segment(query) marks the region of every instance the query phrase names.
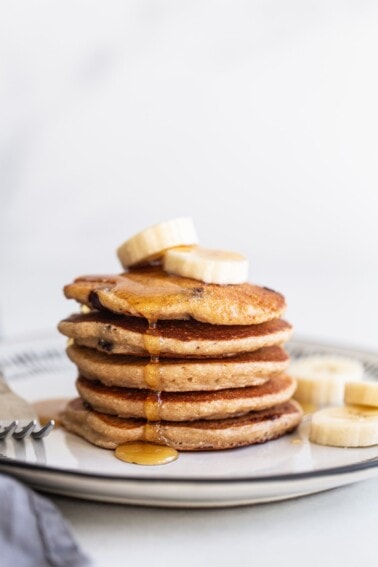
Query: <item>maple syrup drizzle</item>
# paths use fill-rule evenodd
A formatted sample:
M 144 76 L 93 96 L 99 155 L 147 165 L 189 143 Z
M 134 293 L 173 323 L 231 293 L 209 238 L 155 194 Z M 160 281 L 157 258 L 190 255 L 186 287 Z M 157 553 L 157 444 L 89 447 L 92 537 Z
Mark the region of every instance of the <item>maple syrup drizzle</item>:
M 61 415 L 70 400 L 69 398 L 54 398 L 52 399 L 39 400 L 31 404 L 33 407 L 38 417 L 40 423 L 42 427 L 51 420 L 55 420 L 55 428 L 61 426 Z
M 157 329 L 157 324 L 155 320 L 149 320 L 148 328 L 146 332 L 143 336 L 144 346 L 150 356 L 150 361 L 145 365 L 144 372 L 144 380 L 150 391 L 144 403 L 144 409 L 146 421 L 143 432 L 143 441 L 127 443 L 119 445 L 115 450 L 115 454 L 118 459 L 129 463 L 143 465 L 160 465 L 170 463 L 178 458 L 178 452 L 174 449 L 167 446 L 165 438 L 161 431 L 160 422 L 161 417 L 160 410 L 162 404 L 160 386 L 160 364 L 159 359 L 160 353 L 161 339 Z
M 157 443 L 160 442 L 159 429 L 160 431 L 159 422 L 152 423 L 148 421 L 147 421 L 144 427 L 143 436 L 145 442 L 153 443 Z
M 159 391 L 160 383 L 160 371 L 159 356 L 152 355 L 149 362 L 144 368 L 144 380 L 148 387 L 152 390 Z
M 144 346 L 150 356 L 150 360 L 144 369 L 144 379 L 150 391 L 152 390 L 147 397 L 144 405 L 144 409 L 147 422 L 152 421 L 159 421 L 160 417 L 161 398 L 160 383 L 160 365 L 159 360 L 161 344 L 161 338 L 158 332 L 156 320 L 148 320 L 148 328 L 143 336 Z
M 160 420 L 161 395 L 161 392 L 153 392 L 149 393 L 145 401 L 144 406 L 145 415 L 148 422 L 155 422 Z
M 115 454 L 118 459 L 130 463 L 142 465 L 158 465 L 167 464 L 177 459 L 178 457 L 178 452 L 174 449 L 163 445 L 159 445 L 146 442 L 134 442 L 132 443 L 127 443 L 119 445 L 115 450 Z

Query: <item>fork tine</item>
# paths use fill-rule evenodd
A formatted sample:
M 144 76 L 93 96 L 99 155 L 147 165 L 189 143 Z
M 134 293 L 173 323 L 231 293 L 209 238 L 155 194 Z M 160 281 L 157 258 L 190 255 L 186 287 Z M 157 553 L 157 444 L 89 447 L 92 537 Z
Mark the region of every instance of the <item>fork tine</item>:
M 32 432 L 35 428 L 37 424 L 35 420 L 34 420 L 30 422 L 24 427 L 19 431 L 14 431 L 13 434 L 13 438 L 18 440 L 22 440 L 26 438 L 31 435 Z
M 49 434 L 52 429 L 53 429 L 55 425 L 55 421 L 54 420 L 50 420 L 46 425 L 37 431 L 32 431 L 31 436 L 35 439 L 41 439 Z
M 5 440 L 12 435 L 16 428 L 18 424 L 18 422 L 16 421 L 14 421 L 6 427 L 3 428 L 0 432 L 0 440 Z

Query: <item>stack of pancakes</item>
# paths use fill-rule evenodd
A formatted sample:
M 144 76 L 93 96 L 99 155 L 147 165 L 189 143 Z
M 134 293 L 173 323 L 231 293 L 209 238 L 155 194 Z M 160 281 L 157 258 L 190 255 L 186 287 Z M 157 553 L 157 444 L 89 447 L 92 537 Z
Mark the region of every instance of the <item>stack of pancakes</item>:
M 159 267 L 134 269 L 117 276 L 89 276 L 79 278 L 64 288 L 66 297 L 75 299 L 85 307 L 85 311 L 61 321 L 58 329 L 71 340 L 66 352 L 79 370 L 77 386 L 80 397 L 68 404 L 63 421 L 67 429 L 104 448 L 115 448 L 124 442 L 145 441 L 166 445 L 179 450 L 200 450 L 225 449 L 263 442 L 280 436 L 294 429 L 301 420 L 301 409 L 291 398 L 295 389 L 295 381 L 284 373 L 290 359 L 281 346 L 291 335 L 291 326 L 280 318 L 285 308 L 285 301 L 282 295 L 272 290 L 247 283 L 235 285 L 206 284 L 196 280 L 168 274 Z

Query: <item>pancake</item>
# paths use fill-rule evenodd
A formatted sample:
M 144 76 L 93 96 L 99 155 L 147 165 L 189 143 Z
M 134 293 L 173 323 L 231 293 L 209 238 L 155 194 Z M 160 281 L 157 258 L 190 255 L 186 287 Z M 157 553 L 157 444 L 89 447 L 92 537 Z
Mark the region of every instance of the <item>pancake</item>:
M 72 345 L 67 348 L 67 353 L 70 359 L 78 368 L 81 375 L 88 379 L 100 381 L 103 385 L 166 391 L 205 391 L 247 386 L 253 386 L 263 384 L 268 378 L 286 370 L 289 363 L 289 358 L 286 352 L 280 347 L 276 346 L 263 348 L 250 353 L 245 353 L 222 359 L 160 359 L 159 364 L 151 363 L 150 359 L 121 355 L 110 355 L 89 348 Z
M 116 313 L 141 317 L 151 321 L 166 319 L 191 319 L 217 325 L 254 325 L 280 317 L 286 308 L 285 300 L 282 295 L 270 289 L 246 283 L 234 285 L 205 284 L 197 280 L 165 273 L 160 267 L 138 268 L 120 275 L 100 276 L 84 276 L 65 286 L 64 291 L 66 296 L 95 309 L 106 309 Z
M 79 377 L 76 384 L 80 397 L 95 410 L 99 412 L 127 418 L 144 418 L 150 421 L 186 421 L 202 419 L 222 419 L 254 411 L 263 410 L 288 401 L 294 393 L 296 386 L 296 380 L 286 375 L 280 375 L 259 386 L 236 388 L 205 392 L 153 392 L 149 390 L 142 390 L 126 388 L 110 387 Z
M 115 315 L 108 312 L 94 311 L 86 314 L 76 314 L 60 322 L 58 326 L 60 332 L 70 338 L 74 339 L 77 344 L 109 353 L 142 356 L 158 355 L 162 357 L 219 357 L 230 356 L 238 353 L 257 350 L 266 346 L 281 344 L 291 336 L 292 328 L 290 324 L 281 319 L 277 319 L 256 325 L 212 325 L 191 320 L 187 321 L 157 321 L 155 329 L 149 329 L 147 319 Z
M 147 424 L 145 420 L 139 419 L 126 419 L 102 414 L 85 407 L 79 398 L 69 403 L 64 416 L 63 422 L 66 429 L 84 438 L 93 444 L 106 449 L 115 449 L 119 444 L 136 441 L 147 441 L 165 445 L 183 451 L 216 450 L 227 449 L 260 443 L 277 438 L 295 429 L 300 422 L 302 414 L 299 404 L 293 401 L 286 402 L 270 409 L 257 412 L 251 412 L 239 417 L 220 420 L 200 420 L 189 422 L 167 422 L 163 421 Z

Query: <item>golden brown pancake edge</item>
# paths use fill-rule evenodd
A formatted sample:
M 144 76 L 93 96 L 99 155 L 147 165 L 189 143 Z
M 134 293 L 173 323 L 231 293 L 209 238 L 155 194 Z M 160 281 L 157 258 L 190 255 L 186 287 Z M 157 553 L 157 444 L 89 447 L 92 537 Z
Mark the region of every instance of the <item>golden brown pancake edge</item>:
M 150 321 L 165 319 L 193 319 L 204 322 L 221 325 L 244 325 L 257 324 L 280 317 L 286 308 L 285 299 L 281 294 L 270 289 L 248 283 L 232 285 L 224 285 L 208 284 L 192 279 L 169 274 L 157 267 L 129 271 L 121 275 L 98 276 L 82 276 L 64 287 L 64 292 L 67 297 L 96 309 L 102 308 L 118 313 L 146 318 Z
M 233 326 L 204 325 L 195 321 L 158 321 L 152 335 L 153 340 L 158 343 L 159 357 L 223 357 L 260 349 L 260 348 L 284 343 L 289 339 L 292 333 L 292 325 L 281 319 L 277 319 L 257 325 L 239 326 Z M 147 339 L 151 340 L 145 320 L 141 320 L 136 324 L 137 317 L 125 317 L 122 323 L 122 316 L 115 319 L 105 313 L 90 313 L 85 315 L 77 314 L 61 321 L 58 326 L 59 331 L 66 336 L 75 340 L 77 344 L 109 353 L 150 357 Z
M 93 380 L 97 380 L 108 386 L 149 389 L 164 391 L 203 391 L 257 385 L 264 383 L 271 377 L 285 371 L 289 364 L 289 358 L 284 349 L 278 346 L 266 347 L 259 350 L 224 358 L 189 359 L 181 358 L 170 359 L 166 358 L 160 359 L 158 365 L 151 363 L 149 358 L 140 358 L 124 355 L 108 354 L 74 344 L 67 347 L 67 355 L 84 377 Z
M 260 386 L 256 386 L 201 392 L 159 392 L 155 393 L 148 390 L 140 390 L 128 388 L 110 387 L 79 377 L 76 384 L 80 397 L 94 409 L 98 412 L 126 418 L 144 418 L 153 421 L 188 421 L 202 419 L 222 419 L 254 411 L 260 411 L 288 401 L 292 396 L 296 387 L 296 381 L 288 375 L 281 375 L 272 378 Z
M 221 450 L 262 443 L 280 437 L 294 430 L 300 422 L 302 417 L 302 411 L 299 405 L 293 400 L 270 409 L 259 412 L 251 412 L 239 417 L 220 420 L 201 420 L 189 422 L 158 422 L 154 424 L 146 424 L 145 420 L 139 419 L 124 419 L 104 415 L 85 407 L 80 399 L 75 399 L 67 407 L 64 418 L 64 425 L 66 429 L 84 438 L 91 443 L 100 447 L 108 449 L 115 449 L 119 444 L 136 441 L 145 441 L 163 444 L 181 451 Z

